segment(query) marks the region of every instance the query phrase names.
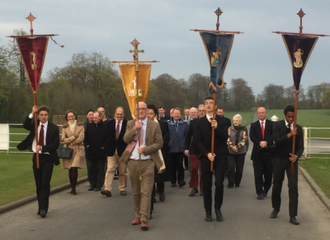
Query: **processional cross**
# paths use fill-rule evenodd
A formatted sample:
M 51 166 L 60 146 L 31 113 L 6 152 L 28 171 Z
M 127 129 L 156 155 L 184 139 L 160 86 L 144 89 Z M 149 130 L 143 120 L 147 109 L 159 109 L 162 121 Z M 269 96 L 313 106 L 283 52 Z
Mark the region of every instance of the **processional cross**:
M 33 34 L 33 30 L 34 32 L 32 24 L 32 22 L 37 18 L 35 17 L 30 13 L 31 14 L 27 17 L 26 18 L 29 22 L 30 20 L 30 30 L 32 36 Z

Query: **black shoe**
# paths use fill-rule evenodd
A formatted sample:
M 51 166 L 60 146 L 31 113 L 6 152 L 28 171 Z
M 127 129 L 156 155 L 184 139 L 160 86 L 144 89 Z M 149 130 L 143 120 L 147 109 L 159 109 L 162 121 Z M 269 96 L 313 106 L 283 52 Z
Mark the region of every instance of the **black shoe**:
M 197 188 L 193 188 L 190 193 L 189 195 L 190 197 L 193 196 L 198 193 L 198 189 Z
M 270 218 L 277 218 L 277 216 L 279 212 L 279 210 L 273 209 L 272 213 L 270 214 Z
M 265 198 L 267 196 L 267 192 L 263 192 L 263 197 Z
M 172 183 L 171 186 L 172 187 L 176 187 L 178 185 L 176 183 Z
M 43 218 L 47 217 L 46 216 L 46 211 L 44 210 L 40 210 L 40 216 Z
M 165 200 L 165 196 L 164 192 L 160 192 L 159 194 L 159 198 L 160 202 L 164 202 Z
M 233 188 L 233 184 L 228 184 L 227 187 L 229 188 Z
M 295 225 L 299 225 L 299 221 L 294 217 L 290 217 L 290 223 L 291 223 Z
M 101 191 L 101 188 L 99 187 L 95 188 L 94 187 L 94 191 Z
M 92 186 L 91 185 L 88 189 L 88 191 L 94 191 L 94 187 Z
M 211 212 L 206 212 L 206 214 L 205 221 L 210 222 L 212 222 L 212 216 Z
M 203 190 L 201 188 L 200 192 L 200 196 L 203 196 Z
M 182 187 L 186 185 L 186 182 L 185 181 L 181 181 L 179 184 L 179 187 Z
M 235 187 L 240 187 L 240 184 L 235 184 Z
M 215 210 L 216 218 L 218 222 L 222 222 L 223 220 L 223 214 L 222 216 L 221 210 Z
M 264 196 L 264 194 L 263 193 L 259 193 L 257 199 L 259 200 L 263 200 Z

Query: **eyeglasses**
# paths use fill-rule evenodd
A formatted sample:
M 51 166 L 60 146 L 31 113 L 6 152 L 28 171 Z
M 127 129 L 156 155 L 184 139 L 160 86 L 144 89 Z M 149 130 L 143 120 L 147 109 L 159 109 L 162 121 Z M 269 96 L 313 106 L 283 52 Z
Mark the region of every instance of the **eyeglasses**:
M 147 110 L 147 108 L 139 108 L 139 110 Z M 136 108 L 135 110 L 137 110 Z

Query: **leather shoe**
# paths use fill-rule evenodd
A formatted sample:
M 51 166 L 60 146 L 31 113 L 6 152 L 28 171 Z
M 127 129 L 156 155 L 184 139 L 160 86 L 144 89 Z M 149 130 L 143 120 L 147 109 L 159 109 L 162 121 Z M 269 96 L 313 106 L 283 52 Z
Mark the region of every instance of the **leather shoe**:
M 140 224 L 140 218 L 136 218 L 132 221 L 132 225 L 136 225 Z
M 185 181 L 181 181 L 179 184 L 179 187 L 182 187 L 186 185 L 186 182 Z
M 44 210 L 40 210 L 40 216 L 43 218 L 47 217 L 46 216 L 46 211 Z
M 95 189 L 94 187 L 94 191 L 101 191 L 101 188 L 100 187 L 96 187 Z
M 212 216 L 211 212 L 206 212 L 206 214 L 205 221 L 210 222 L 212 222 Z
M 93 185 L 92 187 L 91 185 L 88 189 L 88 191 L 93 191 L 94 189 Z
M 229 188 L 233 188 L 233 184 L 228 184 L 227 187 Z
M 263 193 L 259 193 L 257 199 L 259 200 L 263 200 L 264 196 L 263 197 L 264 194 Z
M 120 191 L 120 195 L 124 196 L 128 194 L 127 193 L 126 191 Z
M 216 218 L 218 222 L 222 222 L 223 220 L 223 214 L 222 216 L 221 210 L 215 210 Z
M 295 225 L 299 225 L 299 221 L 294 217 L 290 217 L 290 223 L 291 223 Z
M 108 196 L 106 197 L 111 197 L 112 195 L 110 191 L 106 190 L 102 190 L 101 193 L 103 195 Z
M 198 189 L 194 188 L 193 187 L 189 195 L 191 197 L 198 193 Z
M 147 224 L 143 219 L 141 222 L 141 229 L 145 231 L 149 229 L 148 225 Z
M 160 202 L 164 202 L 165 200 L 165 196 L 164 192 L 160 192 L 159 194 L 159 198 Z
M 266 192 L 263 192 L 263 196 L 264 198 L 268 195 L 267 194 Z
M 272 213 L 270 214 L 270 218 L 277 218 L 277 216 L 279 212 L 279 210 L 273 209 Z
M 176 187 L 178 185 L 176 183 L 172 183 L 171 186 L 172 187 Z

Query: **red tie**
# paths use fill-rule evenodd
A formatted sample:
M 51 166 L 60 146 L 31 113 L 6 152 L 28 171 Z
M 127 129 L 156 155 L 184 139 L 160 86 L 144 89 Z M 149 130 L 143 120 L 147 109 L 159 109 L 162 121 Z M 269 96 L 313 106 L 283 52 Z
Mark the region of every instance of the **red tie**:
M 38 144 L 39 146 L 43 146 L 44 144 L 44 126 L 42 123 L 41 126 L 39 127 L 41 127 L 39 135 Z
M 265 122 L 261 121 L 261 127 L 262 137 L 264 140 L 264 123 Z
M 142 129 L 143 122 L 141 122 L 140 135 L 140 139 L 139 140 L 141 146 L 143 143 L 143 127 Z

